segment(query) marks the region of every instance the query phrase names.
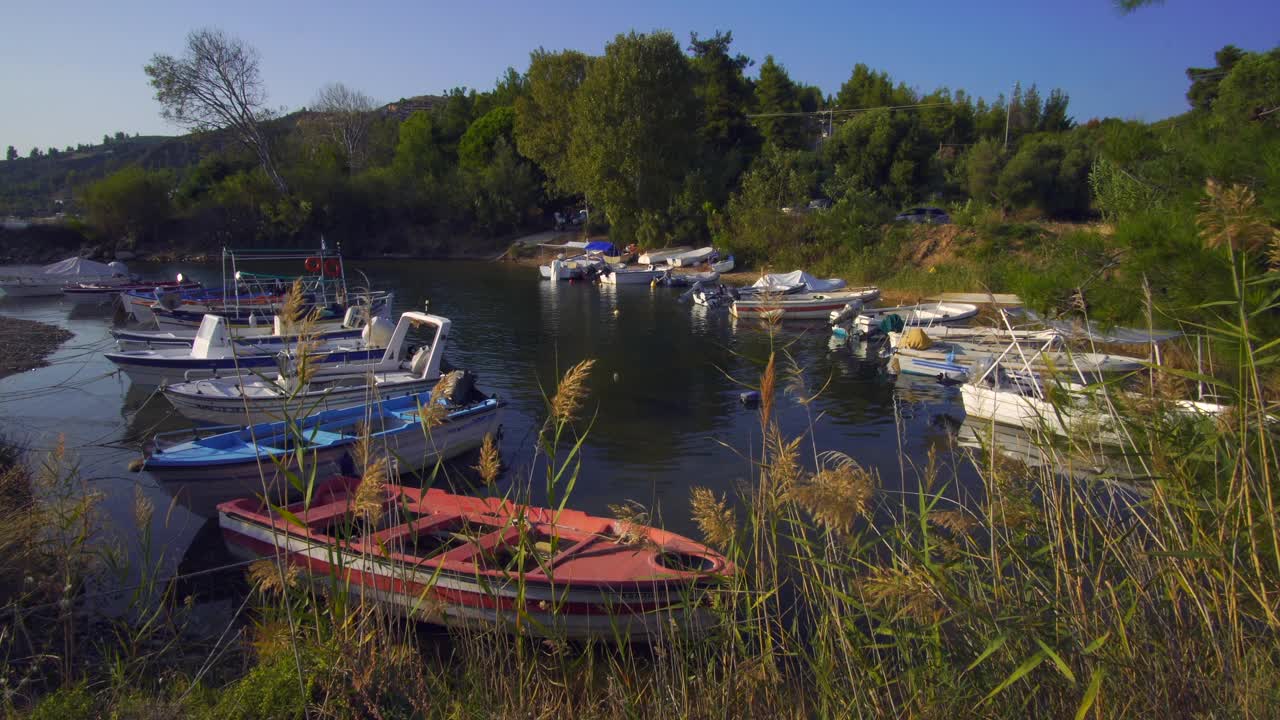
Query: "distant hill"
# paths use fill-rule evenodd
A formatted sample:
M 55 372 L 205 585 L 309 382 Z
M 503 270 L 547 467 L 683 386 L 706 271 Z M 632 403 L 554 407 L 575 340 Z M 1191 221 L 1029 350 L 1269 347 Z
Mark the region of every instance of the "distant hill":
M 9 161 L 0 161 L 0 216 L 45 217 L 76 210 L 76 192 L 81 187 L 130 165 L 137 165 L 151 170 L 164 169 L 179 170 L 195 164 L 208 154 L 219 150 L 233 140 L 224 132 L 194 135 L 126 137 L 72 152 L 59 152 L 56 156 L 22 157 Z M 384 117 L 394 117 L 401 121 L 419 110 L 430 112 L 447 99 L 442 95 L 420 95 L 401 99 L 378 108 L 375 112 Z M 278 131 L 290 128 L 318 114 L 305 110 L 283 116 L 273 122 Z

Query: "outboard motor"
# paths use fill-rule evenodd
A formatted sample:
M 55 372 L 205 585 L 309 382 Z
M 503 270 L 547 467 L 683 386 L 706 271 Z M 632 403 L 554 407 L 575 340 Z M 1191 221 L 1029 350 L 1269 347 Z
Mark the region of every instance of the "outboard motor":
M 561 259 L 557 258 L 551 261 L 550 266 L 550 278 L 553 282 L 560 280 L 562 265 Z
M 861 311 L 863 306 L 861 301 L 855 300 L 845 305 L 842 309 L 831 312 L 829 316 L 829 324 L 832 326 L 838 326 L 845 322 L 853 320 Z

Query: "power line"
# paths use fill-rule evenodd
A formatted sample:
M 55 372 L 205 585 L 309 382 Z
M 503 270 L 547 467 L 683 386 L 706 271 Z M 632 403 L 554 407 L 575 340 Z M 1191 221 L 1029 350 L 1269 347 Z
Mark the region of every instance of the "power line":
M 839 110 L 835 109 L 814 111 L 748 114 L 744 117 L 751 118 L 792 117 L 808 117 L 855 114 L 869 112 L 877 110 L 888 110 L 911 109 L 946 106 L 952 104 L 945 102 L 927 103 L 891 106 L 881 106 L 866 108 Z

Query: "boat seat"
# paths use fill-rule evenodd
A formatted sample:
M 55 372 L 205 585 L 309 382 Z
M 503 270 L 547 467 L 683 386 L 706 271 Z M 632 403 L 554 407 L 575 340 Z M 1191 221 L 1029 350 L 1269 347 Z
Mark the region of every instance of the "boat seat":
M 464 562 L 472 560 L 477 556 L 492 551 L 501 545 L 508 545 L 515 544 L 522 530 L 515 526 L 504 527 L 482 536 L 473 542 L 445 553 L 440 559 L 446 562 Z

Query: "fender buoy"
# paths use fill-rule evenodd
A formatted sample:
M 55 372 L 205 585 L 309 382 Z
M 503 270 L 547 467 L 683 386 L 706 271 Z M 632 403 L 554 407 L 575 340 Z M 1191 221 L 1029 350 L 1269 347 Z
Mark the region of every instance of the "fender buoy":
M 342 271 L 340 261 L 335 258 L 331 258 L 324 261 L 324 275 L 330 278 L 335 278 L 340 276 Z
M 307 257 L 304 263 L 304 267 L 307 272 L 315 273 L 320 271 L 321 267 L 321 262 L 319 257 Z

